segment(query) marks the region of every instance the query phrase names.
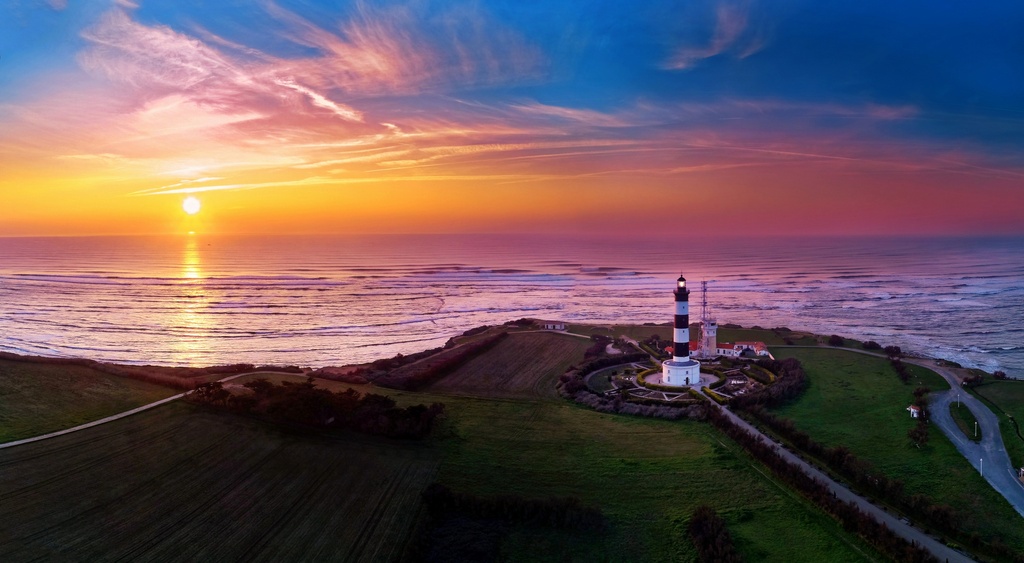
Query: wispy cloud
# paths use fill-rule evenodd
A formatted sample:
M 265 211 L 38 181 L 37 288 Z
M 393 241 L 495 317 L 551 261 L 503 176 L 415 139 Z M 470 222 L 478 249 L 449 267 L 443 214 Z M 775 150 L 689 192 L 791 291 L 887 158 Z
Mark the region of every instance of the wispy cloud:
M 766 42 L 764 30 L 751 28 L 749 7 L 746 3 L 722 2 L 716 7 L 714 32 L 706 44 L 696 46 L 692 44 L 677 47 L 670 57 L 664 62 L 663 68 L 674 70 L 686 70 L 692 68 L 701 61 L 725 53 L 729 53 L 740 59 L 745 58 L 761 50 Z
M 363 121 L 363 114 L 346 105 L 337 103 L 314 91 L 290 81 L 284 80 L 278 80 L 276 84 L 292 89 L 305 95 L 310 99 L 313 105 L 329 110 L 343 119 L 358 122 Z
M 610 114 L 592 110 L 554 106 L 535 102 L 526 104 L 516 104 L 512 106 L 513 109 L 527 115 L 535 115 L 559 119 L 597 127 L 621 127 L 631 125 L 626 120 Z
M 133 196 L 146 196 L 190 194 L 219 191 L 233 191 L 271 188 L 312 186 L 410 182 L 478 182 L 523 181 L 558 178 L 558 176 L 543 175 L 501 174 L 440 174 L 434 175 L 368 177 L 342 178 L 323 176 L 318 176 L 282 181 L 226 184 L 186 187 L 165 187 L 139 191 L 129 194 Z

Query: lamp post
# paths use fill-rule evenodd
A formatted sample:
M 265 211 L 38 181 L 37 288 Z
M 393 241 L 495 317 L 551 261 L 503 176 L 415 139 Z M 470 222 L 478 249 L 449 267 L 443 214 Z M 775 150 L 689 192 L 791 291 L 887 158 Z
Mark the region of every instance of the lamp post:
M 978 423 L 979 422 L 975 421 L 975 438 L 977 438 Z
M 983 478 L 983 458 L 981 458 L 979 459 L 980 467 L 980 473 Z
M 958 409 L 960 407 L 960 403 L 959 392 L 957 392 L 957 405 Z

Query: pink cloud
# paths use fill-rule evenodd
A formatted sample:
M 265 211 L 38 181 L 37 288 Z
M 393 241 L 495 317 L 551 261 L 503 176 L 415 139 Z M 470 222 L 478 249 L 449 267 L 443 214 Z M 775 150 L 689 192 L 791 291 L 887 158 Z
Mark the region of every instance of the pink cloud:
M 462 87 L 519 81 L 538 75 L 542 65 L 541 52 L 518 34 L 495 23 L 477 10 L 451 7 L 438 21 L 423 18 L 410 5 L 374 10 L 361 6 L 355 18 L 338 25 L 337 31 L 330 31 L 271 3 L 269 12 L 287 26 L 286 36 L 294 42 L 320 50 L 321 57 L 280 61 L 280 71 L 303 76 L 320 87 L 333 88 L 360 94 L 441 91 L 457 86 Z

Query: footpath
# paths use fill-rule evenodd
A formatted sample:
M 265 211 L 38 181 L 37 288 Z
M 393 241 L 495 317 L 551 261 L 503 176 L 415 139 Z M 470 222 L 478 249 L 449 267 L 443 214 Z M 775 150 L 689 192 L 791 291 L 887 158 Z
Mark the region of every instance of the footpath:
M 52 438 L 83 430 L 124 418 L 162 405 L 182 398 L 192 391 L 188 391 L 117 414 L 67 429 L 32 437 L 0 444 L 0 449 L 8 448 Z M 257 375 L 269 375 L 287 372 L 258 371 L 234 375 L 218 380 L 223 383 L 246 376 Z

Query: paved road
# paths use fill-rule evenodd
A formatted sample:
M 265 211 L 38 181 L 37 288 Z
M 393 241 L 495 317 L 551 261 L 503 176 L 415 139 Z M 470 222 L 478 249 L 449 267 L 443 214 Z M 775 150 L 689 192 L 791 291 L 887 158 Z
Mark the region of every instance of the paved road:
M 827 474 L 810 465 L 792 452 L 783 448 L 777 448 L 778 453 L 785 459 L 799 466 L 810 475 L 824 483 L 841 500 L 854 503 L 863 511 L 872 515 L 906 540 L 915 542 L 925 548 L 941 561 L 956 562 L 969 562 L 973 560 L 961 553 L 950 548 L 940 541 L 907 524 L 831 479 Z M 721 407 L 709 399 L 708 403 L 724 412 L 732 421 L 768 444 L 775 444 L 757 429 L 727 409 Z
M 1012 465 L 1004 446 L 999 428 L 999 418 L 982 402 L 962 389 L 958 378 L 949 369 L 938 364 L 935 360 L 903 357 L 903 362 L 921 366 L 936 372 L 950 384 L 951 390 L 933 393 L 931 399 L 931 419 L 953 443 L 960 453 L 980 472 L 993 488 L 1005 498 L 1018 513 L 1024 516 L 1024 484 L 1017 479 L 1017 471 Z M 966 439 L 953 420 L 947 407 L 950 403 L 956 401 L 958 391 L 960 401 L 968 407 L 978 420 L 982 439 L 979 444 Z M 884 354 L 849 348 L 841 348 L 847 351 L 885 358 Z M 812 346 L 786 346 L 783 348 L 817 348 Z
M 1024 516 L 1024 485 L 1018 479 L 1005 448 L 999 428 L 999 417 L 977 398 L 961 389 L 959 382 L 952 372 L 930 360 L 903 359 L 907 363 L 912 363 L 933 370 L 949 382 L 951 390 L 933 393 L 930 408 L 931 419 L 953 443 L 956 447 L 975 468 L 979 470 L 994 489 L 1005 497 L 1018 513 Z M 977 418 L 981 436 L 980 443 L 966 439 L 949 412 L 949 405 L 957 400 L 958 392 L 960 402 L 968 408 Z
M 8 448 L 39 441 L 75 432 L 127 417 L 179 399 L 191 392 L 182 393 L 114 415 L 67 429 L 29 438 L 4 443 L 0 444 L 0 449 Z M 219 380 L 221 382 L 227 382 L 239 378 L 252 375 L 268 375 L 282 373 L 294 374 L 287 372 L 258 371 L 229 376 Z

